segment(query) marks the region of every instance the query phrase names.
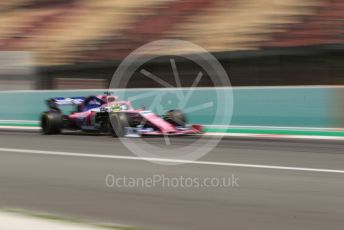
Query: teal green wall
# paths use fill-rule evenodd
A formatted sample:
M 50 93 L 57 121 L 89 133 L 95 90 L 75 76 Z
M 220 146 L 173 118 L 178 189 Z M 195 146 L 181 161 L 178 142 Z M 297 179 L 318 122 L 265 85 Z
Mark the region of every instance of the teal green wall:
M 234 89 L 232 94 L 228 88 L 220 88 L 216 89 L 212 88 L 198 89 L 194 91 L 186 107 L 203 104 L 213 100 L 214 106 L 187 114 L 191 123 L 212 124 L 221 125 L 223 120 L 227 120 L 214 112 L 219 108 L 230 108 L 231 101 L 218 98 L 219 95 L 233 95 L 233 114 L 231 125 L 262 126 L 285 126 L 308 127 L 338 127 L 342 122 L 343 118 L 340 107 L 340 98 L 343 93 L 344 88 L 316 87 L 260 87 L 262 88 L 239 87 Z M 76 96 L 102 94 L 103 91 L 35 91 L 31 92 L 0 92 L 0 120 L 38 120 L 41 112 L 47 109 L 44 100 L 51 97 Z M 160 95 L 161 99 L 157 100 L 157 104 L 163 106 L 152 109 L 159 114 L 166 110 L 177 107 L 178 96 L 174 90 L 161 90 L 156 94 L 152 88 L 145 90 L 139 90 L 117 91 L 115 94 L 125 99 L 135 96 L 143 97 L 132 101 L 135 107 L 149 106 Z M 185 95 L 188 90 L 184 90 L 181 92 Z M 143 98 L 148 93 L 153 94 Z

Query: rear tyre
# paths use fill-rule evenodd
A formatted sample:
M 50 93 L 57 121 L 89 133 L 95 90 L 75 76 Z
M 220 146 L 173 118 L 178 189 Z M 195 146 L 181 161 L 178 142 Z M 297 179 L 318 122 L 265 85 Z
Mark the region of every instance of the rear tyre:
M 170 110 L 165 114 L 164 119 L 166 121 L 175 126 L 178 126 L 185 127 L 187 123 L 187 119 L 185 114 L 180 110 L 174 109 L 175 110 Z
M 127 116 L 123 113 L 111 113 L 110 115 L 109 113 L 110 126 L 111 134 L 115 137 L 124 137 L 125 133 L 125 127 L 129 127 L 128 126 Z
M 46 135 L 55 134 L 56 134 L 60 133 L 63 126 L 63 116 L 61 112 L 57 111 L 48 111 L 41 114 L 41 123 L 42 133 Z

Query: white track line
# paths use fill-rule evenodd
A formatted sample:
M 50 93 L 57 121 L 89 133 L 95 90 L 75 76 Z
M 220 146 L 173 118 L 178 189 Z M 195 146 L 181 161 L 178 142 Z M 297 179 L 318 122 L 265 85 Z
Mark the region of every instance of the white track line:
M 308 135 L 297 135 L 277 134 L 265 134 L 245 133 L 221 133 L 209 132 L 204 134 L 204 135 L 209 136 L 213 136 L 232 137 L 239 137 L 258 138 L 278 139 L 294 139 L 307 140 L 305 139 L 312 140 L 344 140 L 344 137 L 340 136 L 328 136 Z
M 208 132 L 201 135 L 208 136 L 230 137 L 240 137 L 251 138 L 255 138 L 282 139 L 286 139 L 315 140 L 338 140 L 343 141 L 344 137 L 338 136 L 329 136 L 307 135 L 298 135 L 276 134 L 267 134 L 245 133 L 226 133 Z M 35 127 L 15 126 L 0 126 L 0 131 L 13 130 L 23 131 L 25 130 L 38 131 L 42 129 L 39 127 Z
M 327 169 L 315 168 L 297 167 L 279 166 L 270 165 L 250 164 L 235 163 L 223 162 L 201 161 L 194 161 L 174 159 L 160 158 L 139 157 L 129 156 L 110 155 L 81 153 L 69 152 L 46 151 L 40 150 L 24 149 L 4 148 L 0 148 L 0 152 L 7 152 L 27 154 L 45 155 L 56 156 L 81 157 L 93 158 L 110 159 L 122 160 L 145 161 L 157 162 L 176 163 L 180 163 L 200 165 L 222 166 L 233 167 L 253 168 L 266 169 L 285 170 L 294 171 L 303 171 L 314 172 L 331 173 L 344 174 L 344 170 Z
M 18 124 L 24 123 L 37 124 L 41 121 L 35 120 L 0 120 L 1 123 L 20 123 Z
M 206 124 L 202 126 L 209 128 L 236 129 L 246 129 L 257 130 L 255 129 L 262 130 L 260 129 L 269 130 L 283 130 L 302 131 L 337 131 L 339 132 L 344 131 L 344 128 L 342 127 L 335 127 L 337 128 L 331 127 L 316 127 L 288 126 L 259 126 L 239 125 L 210 125 Z
M 74 223 L 70 221 L 56 220 L 51 219 L 47 218 L 41 218 L 23 214 L 15 213 L 10 213 L 2 212 L 0 215 L 0 230 L 10 230 L 14 229 L 19 230 L 33 229 L 38 230 L 56 229 L 71 230 L 105 230 L 105 228 L 102 228 L 85 223 Z
M 19 130 L 17 131 L 24 130 L 37 130 L 37 131 L 41 129 L 40 127 L 23 126 L 0 126 L 0 130 Z

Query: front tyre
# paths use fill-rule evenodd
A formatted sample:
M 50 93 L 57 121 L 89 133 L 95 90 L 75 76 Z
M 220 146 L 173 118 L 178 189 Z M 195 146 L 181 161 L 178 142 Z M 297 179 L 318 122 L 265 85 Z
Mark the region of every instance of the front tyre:
M 57 111 L 48 111 L 41 114 L 41 123 L 42 133 L 46 135 L 52 134 L 56 134 L 60 133 L 63 126 L 63 116 L 61 112 Z
M 178 126 L 185 127 L 187 123 L 187 119 L 185 114 L 180 110 L 175 109 L 173 110 L 169 110 L 164 116 L 164 120 L 175 126 Z
M 109 113 L 110 126 L 111 132 L 114 137 L 124 137 L 125 135 L 125 127 L 129 127 L 126 114 L 122 113 L 111 113 L 110 115 Z

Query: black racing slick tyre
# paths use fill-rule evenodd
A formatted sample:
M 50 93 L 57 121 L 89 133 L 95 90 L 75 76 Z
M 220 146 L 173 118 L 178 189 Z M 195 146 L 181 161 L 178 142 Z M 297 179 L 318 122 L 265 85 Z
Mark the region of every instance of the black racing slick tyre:
M 128 127 L 128 123 L 126 114 L 122 113 L 110 113 L 109 116 L 111 132 L 114 137 L 124 137 L 125 135 L 125 127 Z
M 164 120 L 175 126 L 180 126 L 185 127 L 187 123 L 187 119 L 185 114 L 180 110 L 175 109 L 173 110 L 169 110 L 164 116 Z
M 63 126 L 63 116 L 61 112 L 57 111 L 48 111 L 41 114 L 41 123 L 42 133 L 46 135 L 52 134 L 56 134 L 60 133 Z

